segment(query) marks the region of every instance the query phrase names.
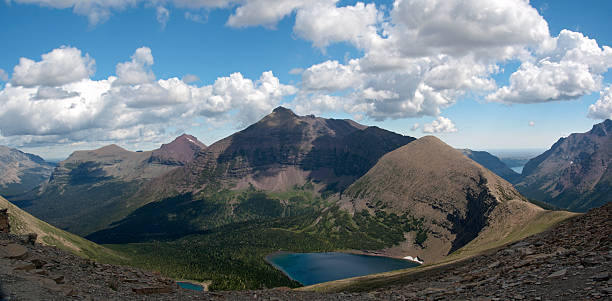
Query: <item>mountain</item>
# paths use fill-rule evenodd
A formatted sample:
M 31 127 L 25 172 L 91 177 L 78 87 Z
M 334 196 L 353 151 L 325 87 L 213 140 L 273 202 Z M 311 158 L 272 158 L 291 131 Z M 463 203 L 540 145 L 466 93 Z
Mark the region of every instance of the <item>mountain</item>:
M 529 198 L 548 203 L 560 208 L 583 212 L 591 208 L 600 206 L 612 200 L 612 121 L 608 119 L 601 123 L 595 124 L 591 130 L 585 133 L 575 133 L 560 139 L 548 150 L 542 154 L 528 161 L 523 170 L 523 179 L 515 185 L 519 191 Z
M 152 151 L 149 162 L 154 163 L 161 163 L 167 165 L 184 165 L 192 161 L 196 153 L 202 150 L 206 149 L 206 145 L 197 140 L 195 137 L 187 134 L 183 134 L 170 143 L 168 144 L 164 144 L 158 149 Z
M 111 222 L 122 218 L 143 204 L 126 201 L 146 183 L 190 161 L 194 154 L 204 145 L 192 136 L 183 135 L 154 151 L 132 152 L 113 144 L 94 150 L 73 152 L 66 160 L 59 163 L 51 175 L 49 182 L 41 186 L 38 190 L 15 200 L 14 203 L 36 216 L 61 228 L 80 235 L 84 235 L 107 226 Z
M 150 182 L 134 198 L 158 199 L 139 208 L 125 218 L 114 223 L 110 227 L 91 234 L 85 237 L 100 243 L 134 242 L 151 239 L 166 239 L 209 230 L 223 225 L 254 220 L 296 216 L 320 208 L 311 206 L 314 198 L 324 198 L 342 191 L 370 169 L 384 154 L 410 142 L 415 139 L 374 127 L 367 127 L 349 120 L 325 119 L 312 116 L 298 116 L 286 108 L 280 107 L 261 120 L 245 129 L 215 143 L 197 154 L 192 162 Z
M 425 239 L 410 239 L 398 246 L 400 253 L 420 256 L 427 262 L 436 261 L 474 241 L 482 245 L 503 241 L 517 229 L 545 213 L 543 209 L 528 202 L 506 181 L 433 136 L 426 136 L 383 156 L 372 169 L 348 188 L 342 196 L 342 208 L 356 213 L 364 209 L 375 212 L 382 211 L 399 215 L 406 214 L 416 219 L 422 219 L 426 232 Z
M 42 244 L 55 246 L 61 249 L 66 250 L 81 256 L 89 258 L 118 258 L 118 255 L 113 251 L 73 234 L 57 228 L 41 220 L 36 218 L 19 208 L 0 196 L 0 209 L 8 209 L 8 216 L 10 228 L 10 232 L 14 234 L 25 235 L 31 233 L 37 233 L 37 242 Z
M 193 161 L 183 167 L 174 171 L 167 176 L 152 183 L 152 190 L 165 190 L 166 195 L 170 196 L 179 192 L 199 191 L 204 189 L 215 190 L 220 188 L 245 189 L 251 185 L 256 188 L 271 191 L 282 191 L 312 180 L 319 189 L 334 192 L 341 191 L 370 169 L 382 155 L 414 140 L 414 138 L 398 134 L 375 127 L 368 127 L 350 120 L 326 119 L 312 115 L 300 116 L 283 107 L 277 107 L 273 112 L 249 127 L 217 142 L 197 154 Z
M 26 153 L 16 149 L 0 146 L 0 172 L 3 176 L 0 179 L 0 194 L 6 196 L 13 196 L 25 193 L 31 190 L 42 183 L 48 180 L 54 168 L 54 164 L 46 162 L 40 157 L 32 154 Z
M 521 175 L 517 173 L 511 169 L 497 157 L 485 151 L 475 151 L 468 149 L 461 149 L 460 151 L 466 156 L 471 159 L 483 166 L 512 184 L 520 179 Z

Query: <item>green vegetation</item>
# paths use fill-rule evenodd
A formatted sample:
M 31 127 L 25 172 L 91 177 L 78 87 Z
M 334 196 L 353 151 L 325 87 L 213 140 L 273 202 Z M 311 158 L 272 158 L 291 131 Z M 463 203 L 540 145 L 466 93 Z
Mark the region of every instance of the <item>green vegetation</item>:
M 215 197 L 223 197 L 216 202 L 223 203 L 231 199 L 231 213 L 224 216 L 233 218 L 233 222 L 173 241 L 153 241 L 107 246 L 129 257 L 129 263 L 141 267 L 159 271 L 163 274 L 177 279 L 212 280 L 211 290 L 228 290 L 268 288 L 282 286 L 296 287 L 300 284 L 293 281 L 265 262 L 265 255 L 278 251 L 310 252 L 333 251 L 355 249 L 380 249 L 394 245 L 404 240 L 404 233 L 414 231 L 418 233 L 427 233 L 423 226 L 423 221 L 404 215 L 400 216 L 380 210 L 371 213 L 365 210 L 352 215 L 336 206 L 327 204 L 305 185 L 286 192 L 276 193 L 266 193 L 252 189 L 240 192 L 221 192 Z

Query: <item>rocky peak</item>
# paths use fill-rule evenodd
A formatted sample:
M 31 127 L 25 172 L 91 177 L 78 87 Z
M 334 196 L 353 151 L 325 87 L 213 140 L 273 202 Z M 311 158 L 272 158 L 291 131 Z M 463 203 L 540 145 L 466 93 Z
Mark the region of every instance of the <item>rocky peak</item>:
M 183 165 L 192 161 L 195 155 L 201 150 L 205 149 L 207 146 L 201 142 L 194 136 L 187 134 L 183 134 L 170 143 L 164 144 L 158 149 L 152 152 L 149 162 L 155 163 L 159 163 L 167 165 Z

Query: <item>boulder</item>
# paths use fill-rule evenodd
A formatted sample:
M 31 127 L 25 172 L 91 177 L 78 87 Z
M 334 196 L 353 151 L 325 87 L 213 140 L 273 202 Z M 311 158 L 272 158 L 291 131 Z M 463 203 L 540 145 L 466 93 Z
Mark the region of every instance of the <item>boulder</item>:
M 21 245 L 17 244 L 9 244 L 3 247 L 0 247 L 0 253 L 3 257 L 11 259 L 26 259 L 29 255 L 27 248 Z

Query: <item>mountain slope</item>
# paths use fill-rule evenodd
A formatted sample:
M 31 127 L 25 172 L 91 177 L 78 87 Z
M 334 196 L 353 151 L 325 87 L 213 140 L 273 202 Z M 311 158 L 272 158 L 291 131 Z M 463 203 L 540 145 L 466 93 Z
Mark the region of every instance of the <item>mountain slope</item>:
M 343 208 L 353 211 L 359 211 L 363 209 L 381 210 L 398 214 L 408 214 L 416 218 L 423 218 L 425 226 L 428 230 L 427 237 L 423 244 L 410 243 L 400 246 L 402 252 L 419 256 L 427 262 L 435 261 L 460 248 L 477 238 L 488 242 L 481 235 L 494 236 L 498 240 L 510 234 L 512 229 L 539 215 L 544 210 L 528 202 L 506 181 L 433 136 L 426 136 L 383 156 L 375 166 L 346 190 L 342 198 Z
M 14 203 L 34 215 L 63 229 L 82 235 L 104 228 L 113 221 L 124 217 L 143 204 L 127 202 L 145 183 L 172 170 L 189 161 L 200 145 L 204 146 L 192 136 L 183 135 L 172 142 L 155 151 L 137 152 L 128 151 L 114 144 L 90 151 L 76 151 L 58 165 L 53 172 L 48 183 L 41 186 L 39 190 L 17 199 Z
M 259 190 L 280 191 L 303 185 L 309 180 L 315 183 L 319 188 L 335 192 L 341 191 L 366 172 L 382 155 L 414 140 L 414 138 L 401 135 L 374 127 L 367 127 L 350 120 L 326 119 L 311 115 L 305 116 L 298 116 L 288 109 L 279 106 L 273 112 L 249 127 L 215 143 L 196 155 L 193 161 L 152 184 L 151 191 L 162 191 L 167 197 L 178 192 L 198 191 L 204 189 L 216 190 L 220 188 L 245 189 L 252 185 Z
M 37 233 L 37 242 L 58 247 L 84 257 L 91 258 L 119 258 L 118 254 L 108 249 L 71 233 L 59 229 L 27 213 L 0 196 L 0 209 L 8 209 L 9 218 L 9 222 L 11 229 L 11 233 L 23 235 L 33 233 Z
M 16 149 L 0 146 L 0 174 L 3 176 L 0 179 L 0 194 L 6 196 L 12 196 L 22 194 L 31 190 L 42 183 L 48 180 L 54 168 L 54 164 L 46 162 L 40 157 L 32 154 L 22 152 Z
M 520 179 L 521 175 L 517 173 L 511 169 L 497 157 L 485 151 L 475 151 L 468 149 L 461 149 L 460 151 L 466 156 L 471 159 L 493 172 L 507 181 L 513 183 Z
M 612 200 L 611 170 L 612 162 L 612 121 L 608 119 L 601 123 L 594 125 L 589 132 L 572 134 L 566 138 L 561 138 L 547 151 L 528 162 L 523 169 L 523 180 L 515 185 L 519 191 L 529 198 L 548 203 L 561 208 L 578 211 L 585 211 L 591 208 L 600 206 Z

